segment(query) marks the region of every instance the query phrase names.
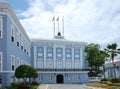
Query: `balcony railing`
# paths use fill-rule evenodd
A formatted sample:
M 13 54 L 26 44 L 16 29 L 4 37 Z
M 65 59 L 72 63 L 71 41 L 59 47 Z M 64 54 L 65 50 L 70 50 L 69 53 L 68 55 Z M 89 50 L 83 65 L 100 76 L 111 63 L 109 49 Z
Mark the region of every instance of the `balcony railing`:
M 37 71 L 88 71 L 88 69 L 47 69 L 49 68 L 46 69 L 36 68 Z

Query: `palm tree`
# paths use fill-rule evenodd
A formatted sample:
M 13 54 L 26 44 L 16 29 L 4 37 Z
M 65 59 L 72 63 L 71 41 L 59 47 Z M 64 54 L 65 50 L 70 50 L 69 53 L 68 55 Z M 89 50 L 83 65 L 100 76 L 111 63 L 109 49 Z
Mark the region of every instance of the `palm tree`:
M 111 57 L 113 66 L 114 78 L 116 78 L 116 73 L 115 68 L 114 57 L 118 55 L 116 54 L 120 54 L 120 49 L 117 49 L 118 45 L 115 43 L 110 44 L 112 45 L 108 44 L 106 50 L 105 48 L 106 53 L 107 51 L 110 56 Z
M 110 56 L 105 52 L 107 51 L 104 51 L 100 50 L 100 54 L 99 57 L 101 61 L 103 69 L 104 77 L 105 78 L 106 78 L 105 75 L 105 58 Z

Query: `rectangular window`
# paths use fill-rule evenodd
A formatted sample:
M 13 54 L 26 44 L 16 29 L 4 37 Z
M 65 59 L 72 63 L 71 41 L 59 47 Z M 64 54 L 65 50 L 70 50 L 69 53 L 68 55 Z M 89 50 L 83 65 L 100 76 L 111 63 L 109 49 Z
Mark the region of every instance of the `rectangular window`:
M 40 80 L 42 80 L 42 74 L 38 74 L 39 81 Z
M 74 49 L 74 59 L 79 60 L 80 58 L 80 49 Z
M 25 51 L 24 50 L 24 46 L 23 48 L 24 44 L 24 40 L 21 36 L 21 50 Z
M 67 74 L 65 75 L 68 80 L 70 80 L 71 76 L 70 74 Z
M 52 74 L 49 74 L 49 79 L 47 80 L 52 80 Z
M 11 70 L 14 71 L 15 69 L 15 57 L 13 56 L 11 56 Z
M 71 53 L 72 50 L 70 48 L 66 48 L 65 51 L 67 53 Z
M 51 47 L 47 47 L 46 56 L 47 54 L 47 59 L 53 59 L 53 48 Z
M 76 79 L 79 80 L 80 80 L 80 74 L 77 74 Z
M 2 71 L 2 53 L 0 51 L 0 71 Z
M 15 37 L 14 39 L 15 36 L 15 32 L 14 27 L 15 26 L 11 25 L 11 41 L 14 42 L 15 41 Z
M 16 43 L 19 48 L 20 44 L 20 35 L 17 31 L 16 38 L 17 43 Z
M 0 38 L 2 38 L 2 34 L 3 28 L 3 20 L 1 16 L 0 19 Z
M 20 60 L 21 59 L 17 58 L 16 63 L 16 69 L 20 64 Z
M 63 49 L 61 48 L 56 48 L 57 53 L 62 53 Z
M 25 61 L 21 60 L 21 65 L 25 64 L 24 63 L 24 62 Z
M 47 52 L 49 53 L 53 52 L 53 48 L 51 47 L 47 47 Z
M 79 54 L 80 53 L 80 49 L 74 49 L 74 53 Z
M 56 59 L 63 59 L 63 49 L 61 48 L 56 48 Z

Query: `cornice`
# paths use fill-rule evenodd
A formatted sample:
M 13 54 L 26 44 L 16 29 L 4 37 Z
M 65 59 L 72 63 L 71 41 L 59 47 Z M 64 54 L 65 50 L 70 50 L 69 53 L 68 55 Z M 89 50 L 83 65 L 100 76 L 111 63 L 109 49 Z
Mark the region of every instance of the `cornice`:
M 46 43 L 56 43 L 67 44 L 80 45 L 86 45 L 88 43 L 84 42 L 74 41 L 70 40 L 60 39 L 32 39 L 31 42 L 33 43 L 37 43 L 41 42 Z

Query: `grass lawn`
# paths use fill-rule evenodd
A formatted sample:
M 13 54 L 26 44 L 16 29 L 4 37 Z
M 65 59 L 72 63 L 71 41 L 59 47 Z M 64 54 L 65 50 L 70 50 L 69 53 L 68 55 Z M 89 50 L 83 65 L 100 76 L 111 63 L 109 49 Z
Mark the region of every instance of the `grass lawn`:
M 107 85 L 109 84 L 96 83 L 89 83 L 85 85 L 88 85 L 86 86 L 95 87 L 99 87 L 107 89 L 120 89 L 120 86 L 118 86 L 115 84 Z
M 0 88 L 1 89 L 17 89 L 17 87 L 13 86 L 8 86 L 4 88 Z M 37 89 L 38 86 L 36 86 L 30 85 L 30 88 L 28 89 Z

